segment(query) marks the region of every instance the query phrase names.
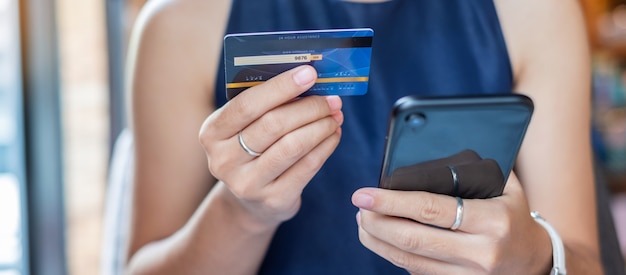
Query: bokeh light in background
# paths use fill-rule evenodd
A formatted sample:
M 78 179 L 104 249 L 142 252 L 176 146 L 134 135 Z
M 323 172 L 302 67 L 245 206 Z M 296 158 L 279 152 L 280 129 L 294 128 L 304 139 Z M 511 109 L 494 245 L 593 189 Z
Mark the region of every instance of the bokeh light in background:
M 20 214 L 19 187 L 17 178 L 10 174 L 0 174 L 0 221 L 2 221 L 0 224 L 0 265 L 7 265 L 19 262 L 21 259 L 20 226 Z
M 17 1 L 9 0 L 0 0 L 0 275 L 15 275 L 20 274 L 24 264 L 23 260 L 24 250 L 22 226 L 23 221 L 21 205 L 20 182 L 24 169 L 21 156 L 21 136 L 20 132 L 21 127 L 18 123 L 21 111 L 20 104 L 21 89 L 19 43 L 15 40 L 19 40 L 19 23 L 17 15 Z
M 593 92 L 594 106 L 593 121 L 597 133 L 595 150 L 602 165 L 602 169 L 607 178 L 609 187 L 613 192 L 612 202 L 613 214 L 622 252 L 626 257 L 626 1 L 598 1 L 593 3 L 606 2 L 601 12 L 594 19 L 590 20 L 593 50 Z
M 105 0 L 57 0 L 57 18 L 61 80 L 62 114 L 63 135 L 66 220 L 66 230 L 68 269 L 71 274 L 99 274 L 102 227 L 103 200 L 106 189 L 106 176 L 109 156 L 108 121 L 108 81 L 107 68 Z
M 64 138 L 66 214 L 67 218 L 67 234 L 68 268 L 71 274 L 98 274 L 100 270 L 100 259 L 102 246 L 103 214 L 110 148 L 109 131 L 109 95 L 110 91 L 108 69 L 106 2 L 111 0 L 56 0 L 60 50 Z M 146 0 L 116 0 L 127 7 L 123 16 L 124 30 L 119 32 L 127 36 L 137 13 Z M 122 37 L 119 41 L 126 41 L 128 37 Z

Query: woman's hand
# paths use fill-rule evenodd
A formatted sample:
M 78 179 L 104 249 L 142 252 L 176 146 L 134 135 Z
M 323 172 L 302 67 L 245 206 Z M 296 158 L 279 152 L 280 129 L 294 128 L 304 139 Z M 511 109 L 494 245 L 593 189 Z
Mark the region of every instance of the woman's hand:
M 208 166 L 212 174 L 230 190 L 237 205 L 243 206 L 244 211 L 263 224 L 274 226 L 292 217 L 299 209 L 302 190 L 338 145 L 341 134 L 340 127 L 343 121 L 341 109 L 342 103 L 338 96 L 312 96 L 296 99 L 301 94 L 313 86 L 317 77 L 316 71 L 310 66 L 301 66 L 277 76 L 260 85 L 248 89 L 238 95 L 207 118 L 202 127 L 199 136 L 208 158 Z M 247 153 L 244 147 L 261 154 L 257 156 Z
M 547 274 L 551 266 L 552 259 L 550 238 L 543 228 L 532 219 L 524 192 L 516 176 L 512 172 L 502 196 L 484 200 L 464 200 L 463 215 L 460 227 L 454 231 L 449 229 L 455 220 L 457 203 L 454 197 L 423 192 L 397 191 L 373 188 L 364 188 L 356 191 L 352 198 L 354 205 L 360 208 L 357 218 L 360 240 L 369 249 L 396 265 L 416 274 Z

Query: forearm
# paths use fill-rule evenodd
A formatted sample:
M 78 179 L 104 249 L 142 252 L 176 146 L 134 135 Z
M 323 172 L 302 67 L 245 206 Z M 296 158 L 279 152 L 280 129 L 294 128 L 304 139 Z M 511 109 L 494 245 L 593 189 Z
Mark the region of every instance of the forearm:
M 127 266 L 129 274 L 252 274 L 256 273 L 258 269 L 277 226 L 267 226 L 255 221 L 244 212 L 241 206 L 234 204 L 233 196 L 222 183 L 218 183 L 207 197 L 187 224 L 176 233 L 162 240 L 153 242 L 143 247 L 133 255 Z
M 568 274 L 604 274 L 601 262 L 600 256 L 596 253 L 592 252 L 592 250 L 586 247 L 581 245 L 571 244 L 565 243 L 566 258 L 566 266 Z

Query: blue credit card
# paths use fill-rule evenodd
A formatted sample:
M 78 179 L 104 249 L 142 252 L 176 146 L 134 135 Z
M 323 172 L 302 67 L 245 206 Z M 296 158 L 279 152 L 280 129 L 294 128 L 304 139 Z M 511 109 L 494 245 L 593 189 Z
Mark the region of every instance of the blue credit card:
M 242 91 L 259 84 L 283 72 L 304 64 L 312 65 L 318 71 L 318 78 L 315 85 L 302 95 L 338 95 L 342 96 L 353 95 L 362 95 L 367 93 L 369 77 L 373 34 L 373 29 L 340 29 L 297 31 L 231 34 L 226 35 L 224 39 L 224 49 L 226 88 L 226 97 L 231 99 Z

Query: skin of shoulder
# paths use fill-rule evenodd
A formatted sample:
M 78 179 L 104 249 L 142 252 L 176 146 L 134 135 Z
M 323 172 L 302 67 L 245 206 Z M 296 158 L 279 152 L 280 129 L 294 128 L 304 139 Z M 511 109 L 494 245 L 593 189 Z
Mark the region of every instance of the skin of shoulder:
M 594 181 L 590 135 L 591 115 L 591 86 L 590 53 L 582 10 L 578 1 L 537 0 L 495 0 L 513 68 L 515 81 L 515 91 L 530 96 L 535 104 L 535 111 L 516 165 L 516 171 L 525 189 L 531 210 L 537 210 L 557 229 L 567 246 L 578 248 L 588 254 L 587 259 L 597 258 L 599 252 Z
M 147 2 L 138 16 L 129 46 L 126 73 L 128 81 L 129 122 L 135 139 L 135 153 L 133 209 L 129 250 L 129 258 L 147 243 L 166 238 L 184 226 L 215 182 L 207 168 L 207 161 L 198 141 L 198 130 L 204 120 L 214 109 L 214 86 L 226 23 L 230 9 L 230 1 L 224 0 L 198 1 L 190 0 L 153 0 Z

